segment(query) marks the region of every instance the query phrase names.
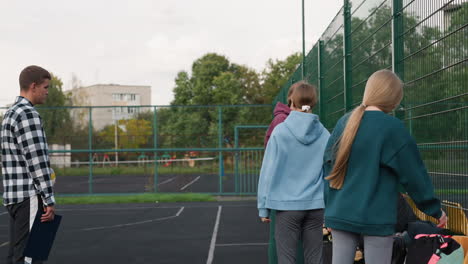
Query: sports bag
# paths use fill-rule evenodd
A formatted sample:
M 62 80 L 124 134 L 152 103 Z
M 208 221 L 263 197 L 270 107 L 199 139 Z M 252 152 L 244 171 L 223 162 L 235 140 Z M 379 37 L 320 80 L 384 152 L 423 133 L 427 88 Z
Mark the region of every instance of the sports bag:
M 406 264 L 463 264 L 464 253 L 462 248 L 458 242 L 457 242 L 449 236 L 445 236 L 437 234 L 420 234 L 415 237 L 416 240 L 409 246 L 406 260 Z

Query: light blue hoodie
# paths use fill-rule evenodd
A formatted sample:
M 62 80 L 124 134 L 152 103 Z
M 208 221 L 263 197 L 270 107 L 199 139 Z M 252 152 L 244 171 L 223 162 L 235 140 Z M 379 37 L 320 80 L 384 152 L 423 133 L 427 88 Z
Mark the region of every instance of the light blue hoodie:
M 260 217 L 269 217 L 269 209 L 284 210 L 308 210 L 324 208 L 324 202 L 323 195 L 324 183 L 322 167 L 324 153 L 330 134 L 320 122 L 317 115 L 295 111 L 292 111 L 285 121 L 275 128 L 267 145 L 261 169 L 258 187 L 258 208 Z

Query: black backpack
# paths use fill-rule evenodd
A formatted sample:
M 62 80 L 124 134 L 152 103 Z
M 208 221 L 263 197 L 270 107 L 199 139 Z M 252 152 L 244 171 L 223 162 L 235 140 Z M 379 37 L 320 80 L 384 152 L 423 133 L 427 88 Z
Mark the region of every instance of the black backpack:
M 437 234 L 425 235 L 427 234 L 420 234 L 415 237 L 416 240 L 409 246 L 406 260 L 406 264 L 446 263 L 455 264 L 463 264 L 464 255 L 463 252 L 463 248 L 454 240 L 449 236 L 445 236 Z

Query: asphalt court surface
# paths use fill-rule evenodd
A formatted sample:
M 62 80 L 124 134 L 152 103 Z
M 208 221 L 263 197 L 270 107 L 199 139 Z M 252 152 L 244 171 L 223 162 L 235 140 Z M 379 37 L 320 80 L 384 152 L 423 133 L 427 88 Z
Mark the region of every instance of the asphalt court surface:
M 166 192 L 171 193 L 182 192 L 200 192 L 215 193 L 219 192 L 219 175 L 215 174 L 161 174 L 158 178 L 158 192 Z M 93 193 L 140 193 L 153 191 L 153 184 L 152 182 L 154 175 L 95 175 L 93 178 Z M 56 186 L 57 193 L 66 194 L 89 193 L 89 176 L 66 176 L 58 179 Z M 466 191 L 466 180 L 468 176 L 446 175 L 443 180 L 438 176 L 430 174 L 436 189 Z M 243 192 L 250 192 L 255 193 L 257 189 L 258 175 L 250 174 L 243 174 L 239 176 L 239 186 Z M 441 200 L 453 201 L 461 204 L 464 208 L 468 208 L 468 196 L 466 193 L 456 194 L 450 192 L 438 195 Z M 233 173 L 226 173 L 223 178 L 222 183 L 223 192 L 235 192 L 235 181 Z M 1 185 L 0 190 L 4 190 Z
M 62 223 L 49 259 L 48 264 L 101 263 L 127 264 L 132 263 L 202 263 L 206 264 L 217 263 L 267 263 L 268 239 L 268 225 L 260 223 L 256 207 L 256 201 L 247 202 L 168 203 L 108 205 L 104 204 L 96 205 L 62 205 L 57 207 L 57 213 L 63 215 Z M 7 253 L 8 245 L 8 216 L 3 207 L 0 212 L 0 255 L 2 264 Z
M 219 175 L 215 174 L 164 174 L 158 176 L 158 192 L 209 192 L 214 193 L 219 191 Z M 153 175 L 93 175 L 93 192 L 98 193 L 140 193 L 153 191 Z M 65 194 L 88 193 L 89 183 L 89 176 L 63 176 L 58 180 L 55 188 L 60 193 Z M 235 189 L 234 174 L 225 174 L 222 181 L 224 192 L 234 192 Z M 258 176 L 249 176 L 252 180 L 258 182 Z M 246 175 L 241 178 L 244 179 Z

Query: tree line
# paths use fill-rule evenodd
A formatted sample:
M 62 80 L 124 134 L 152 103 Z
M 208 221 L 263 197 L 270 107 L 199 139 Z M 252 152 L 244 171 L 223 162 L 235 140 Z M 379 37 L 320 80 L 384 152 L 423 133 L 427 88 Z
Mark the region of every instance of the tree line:
M 162 148 L 199 147 L 218 147 L 219 135 L 218 136 L 219 116 L 221 110 L 223 133 L 222 137 L 223 147 L 228 147 L 234 145 L 234 125 L 260 125 L 268 124 L 272 116 L 272 101 L 281 87 L 297 67 L 300 62 L 300 53 L 295 53 L 282 60 L 268 60 L 265 69 L 261 71 L 256 71 L 246 66 L 231 62 L 226 56 L 214 53 L 207 53 L 193 62 L 190 72 L 184 71 L 178 72 L 175 78 L 173 92 L 174 98 L 168 106 L 158 108 L 156 114 L 156 120 L 158 132 L 158 147 Z M 77 111 L 66 106 L 77 106 L 85 100 L 73 100 L 69 93 L 63 90 L 63 83 L 59 76 L 52 74 L 52 79 L 49 86 L 49 96 L 45 104 L 37 109 L 44 120 L 44 128 L 50 144 L 71 144 L 72 149 L 84 149 L 88 148 L 89 127 L 83 123 L 73 119 L 77 115 L 72 115 L 72 111 Z M 123 149 L 132 148 L 154 148 L 153 130 L 154 122 L 153 110 L 137 112 L 132 119 L 118 121 L 117 128 L 114 123 L 99 130 L 93 129 L 92 147 L 96 149 L 111 149 L 115 147 L 115 135 L 118 134 L 118 147 Z M 242 134 L 242 144 L 261 146 L 264 131 L 253 130 Z M 87 158 L 87 154 L 81 154 L 83 159 Z M 80 83 L 74 76 L 74 83 Z M 223 105 L 220 110 L 216 105 Z M 229 105 L 246 105 L 242 107 Z M 83 113 L 82 118 L 88 118 Z M 258 105 L 253 107 L 248 105 Z

